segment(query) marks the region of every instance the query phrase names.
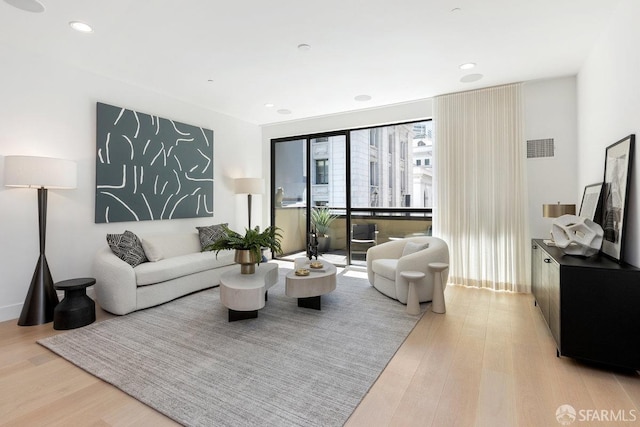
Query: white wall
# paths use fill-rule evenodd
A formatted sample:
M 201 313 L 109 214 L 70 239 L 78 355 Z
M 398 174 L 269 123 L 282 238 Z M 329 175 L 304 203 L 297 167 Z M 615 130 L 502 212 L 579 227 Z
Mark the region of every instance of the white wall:
M 91 276 L 92 257 L 98 248 L 106 244 L 104 235 L 128 229 L 138 234 L 191 230 L 196 226 L 228 221 L 232 227 L 246 227 L 246 197 L 233 195 L 232 178 L 243 176 L 262 176 L 260 143 L 261 131 L 257 126 L 121 82 L 106 79 L 46 58 L 15 51 L 0 45 L 0 55 L 3 59 L 0 100 L 0 168 L 4 166 L 4 156 L 23 154 L 73 159 L 78 163 L 78 188 L 74 190 L 49 190 L 46 253 L 54 281 L 77 277 Z M 207 218 L 101 224 L 94 224 L 96 101 L 124 107 L 195 125 L 214 129 L 214 217 Z M 18 317 L 34 270 L 38 254 L 37 191 L 4 187 L 0 171 L 0 272 L 0 321 Z M 257 218 L 262 216 L 261 200 L 259 196 L 253 205 Z
M 561 78 L 526 82 L 523 87 L 525 122 L 525 140 L 554 138 L 555 157 L 526 159 L 527 164 L 530 236 L 534 238 L 549 238 L 552 219 L 542 217 L 542 205 L 560 202 L 564 204 L 576 204 L 576 210 L 579 210 L 582 193 L 577 194 L 577 166 L 576 83 L 575 77 Z
M 640 3 L 636 0 L 622 0 L 578 75 L 577 82 L 578 104 L 578 129 L 579 141 L 578 154 L 580 161 L 578 168 L 578 184 L 581 192 L 585 185 L 597 182 L 602 182 L 604 173 L 604 160 L 606 147 L 631 134 L 640 135 L 640 49 L 640 33 L 637 29 L 637 22 L 640 15 Z M 625 222 L 626 246 L 624 260 L 632 265 L 640 266 L 640 238 L 639 181 L 640 167 L 638 147 L 636 142 L 628 209 Z

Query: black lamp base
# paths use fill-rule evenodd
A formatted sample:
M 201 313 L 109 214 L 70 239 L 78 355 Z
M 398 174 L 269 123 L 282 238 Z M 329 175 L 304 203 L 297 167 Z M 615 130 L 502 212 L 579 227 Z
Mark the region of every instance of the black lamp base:
M 44 253 L 41 253 L 39 258 L 33 276 L 18 322 L 18 326 L 30 326 L 48 323 L 53 321 L 54 317 L 54 310 L 59 301 L 57 294 L 53 286 L 53 280 Z

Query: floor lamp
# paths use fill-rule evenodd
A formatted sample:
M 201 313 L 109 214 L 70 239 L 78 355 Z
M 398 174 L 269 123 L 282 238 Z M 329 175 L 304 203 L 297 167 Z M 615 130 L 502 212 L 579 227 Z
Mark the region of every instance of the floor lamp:
M 248 228 L 251 229 L 251 214 L 252 194 L 262 194 L 264 191 L 264 180 L 261 178 L 239 178 L 234 181 L 235 190 L 235 194 L 247 194 L 248 200 Z
M 4 164 L 4 186 L 15 187 L 37 188 L 38 194 L 39 239 L 40 253 L 28 292 L 18 322 L 19 326 L 28 326 L 42 324 L 53 321 L 54 308 L 59 303 L 45 255 L 47 196 L 48 189 L 68 189 L 76 187 L 76 163 L 68 160 L 41 157 L 25 156 L 6 156 Z

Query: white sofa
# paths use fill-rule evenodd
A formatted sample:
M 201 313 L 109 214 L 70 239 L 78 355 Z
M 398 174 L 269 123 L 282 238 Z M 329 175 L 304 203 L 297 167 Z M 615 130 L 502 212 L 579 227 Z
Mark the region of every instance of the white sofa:
M 219 285 L 220 275 L 230 269 L 239 268 L 234 262 L 234 251 L 222 251 L 216 256 L 215 252 L 202 252 L 198 232 L 168 235 L 141 236 L 142 246 L 149 262 L 144 262 L 134 267 L 116 256 L 107 245 L 99 250 L 94 259 L 93 269 L 96 280 L 95 289 L 97 302 L 105 310 L 114 314 L 121 315 L 167 302 L 190 293 Z
M 366 258 L 368 278 L 372 286 L 382 293 L 405 304 L 407 303 L 409 283 L 399 274 L 403 271 L 416 271 L 425 273 L 425 277 L 417 288 L 419 302 L 431 301 L 433 296 L 433 288 L 434 274 L 428 267 L 429 263 L 434 262 L 449 263 L 449 253 L 447 244 L 441 239 L 434 237 L 426 236 L 408 238 L 384 243 L 368 249 Z M 405 246 L 410 243 L 415 246 L 428 244 L 428 247 L 403 256 L 405 252 Z M 448 269 L 442 273 L 442 283 L 444 288 L 448 278 Z

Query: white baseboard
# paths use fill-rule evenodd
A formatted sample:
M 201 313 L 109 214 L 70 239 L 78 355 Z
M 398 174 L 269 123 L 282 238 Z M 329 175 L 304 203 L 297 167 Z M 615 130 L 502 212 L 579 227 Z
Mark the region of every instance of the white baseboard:
M 19 317 L 22 310 L 23 303 L 16 304 L 0 307 L 0 322 L 10 320 L 17 320 Z M 91 287 L 87 288 L 87 295 L 91 298 L 95 300 L 95 292 L 92 285 Z M 64 291 L 56 291 L 60 302 L 64 296 Z
M 15 320 L 19 318 L 22 308 L 23 304 L 20 303 L 12 305 L 0 307 L 0 321 Z

